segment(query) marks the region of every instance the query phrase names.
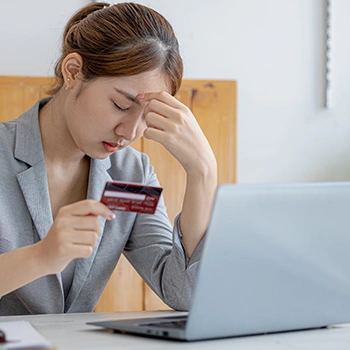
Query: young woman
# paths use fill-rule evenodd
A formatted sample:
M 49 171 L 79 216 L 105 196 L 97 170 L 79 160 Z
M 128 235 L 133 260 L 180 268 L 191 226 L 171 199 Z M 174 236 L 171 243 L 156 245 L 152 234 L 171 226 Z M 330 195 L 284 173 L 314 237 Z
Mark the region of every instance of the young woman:
M 76 312 L 88 312 L 93 310 L 122 252 L 151 288 L 172 308 L 185 311 L 189 307 L 200 255 L 216 184 L 216 162 L 212 150 L 190 110 L 173 97 L 180 87 L 182 76 L 182 64 L 177 40 L 169 23 L 155 10 L 133 3 L 114 4 L 94 3 L 83 8 L 72 17 L 65 28 L 62 52 L 55 69 L 56 83 L 51 92 L 51 97 L 40 100 L 28 111 L 14 121 L 0 124 L 0 315 Z M 116 180 L 160 186 L 147 156 L 127 146 L 142 136 L 162 144 L 182 165 L 188 175 L 183 208 L 171 228 L 162 199 L 154 215 L 118 212 L 112 212 L 99 201 L 106 181 Z

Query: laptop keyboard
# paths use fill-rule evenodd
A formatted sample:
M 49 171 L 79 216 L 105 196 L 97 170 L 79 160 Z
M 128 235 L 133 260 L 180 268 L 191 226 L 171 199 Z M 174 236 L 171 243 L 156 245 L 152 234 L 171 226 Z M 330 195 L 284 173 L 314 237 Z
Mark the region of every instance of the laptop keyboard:
M 154 323 L 140 324 L 140 326 L 145 326 L 150 327 L 148 326 L 155 327 L 174 328 L 180 329 L 184 329 L 186 326 L 186 319 L 184 319 L 180 320 L 167 322 L 158 322 Z

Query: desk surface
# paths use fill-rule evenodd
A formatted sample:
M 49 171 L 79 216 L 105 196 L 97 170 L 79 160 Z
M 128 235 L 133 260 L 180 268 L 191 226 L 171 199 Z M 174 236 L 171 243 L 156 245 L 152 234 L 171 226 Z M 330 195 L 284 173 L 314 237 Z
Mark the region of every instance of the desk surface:
M 196 349 L 204 350 L 209 349 L 270 350 L 296 349 L 309 350 L 350 350 L 350 324 L 333 326 L 332 328 L 264 335 L 202 341 L 189 343 L 113 333 L 94 326 L 87 326 L 86 322 L 111 319 L 125 319 L 135 317 L 146 317 L 154 315 L 164 315 L 175 314 L 171 311 L 160 311 L 158 312 L 136 312 L 69 314 L 26 316 L 20 316 L 0 317 L 0 321 L 28 320 L 41 332 L 44 337 L 53 343 L 57 350 L 74 350 L 81 349 L 88 350 L 117 349 L 137 350 L 144 349 Z

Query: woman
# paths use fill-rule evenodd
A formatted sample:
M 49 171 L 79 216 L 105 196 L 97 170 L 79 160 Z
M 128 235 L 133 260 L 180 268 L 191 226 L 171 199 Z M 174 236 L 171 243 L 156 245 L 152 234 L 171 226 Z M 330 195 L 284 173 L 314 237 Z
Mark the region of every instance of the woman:
M 64 34 L 62 52 L 55 69 L 56 83 L 51 92 L 51 97 L 40 100 L 28 111 L 16 120 L 0 125 L 0 194 L 0 315 L 76 312 L 89 312 L 93 310 L 122 252 L 147 283 L 170 307 L 180 310 L 188 310 L 202 246 L 202 240 L 208 224 L 210 208 L 216 186 L 216 162 L 212 150 L 190 110 L 173 97 L 180 87 L 182 76 L 182 63 L 177 42 L 170 24 L 154 10 L 134 3 L 111 4 L 95 3 L 85 7 L 75 14 L 67 24 Z M 162 144 L 181 164 L 188 175 L 182 212 L 176 218 L 173 231 L 161 199 L 155 215 L 115 212 L 111 211 L 99 201 L 106 181 L 116 180 L 160 186 L 146 155 L 127 146 L 142 136 Z

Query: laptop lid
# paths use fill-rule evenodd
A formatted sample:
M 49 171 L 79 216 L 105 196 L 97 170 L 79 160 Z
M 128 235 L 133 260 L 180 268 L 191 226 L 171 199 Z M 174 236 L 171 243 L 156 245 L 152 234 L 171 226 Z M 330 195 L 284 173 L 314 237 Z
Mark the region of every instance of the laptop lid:
M 207 235 L 197 283 L 186 329 L 186 339 L 198 339 L 294 330 L 326 326 L 332 324 L 350 322 L 350 251 L 350 183 L 307 183 L 309 184 L 255 185 L 223 185 L 218 189 L 211 220 Z
M 321 327 L 350 321 L 350 280 L 349 276 L 350 260 L 349 210 L 350 206 L 350 183 L 307 183 L 309 184 L 253 185 L 224 184 L 218 187 L 205 242 L 191 307 L 185 329 L 180 332 L 170 332 L 165 329 L 150 327 L 149 330 L 138 322 L 129 320 L 99 324 L 108 328 L 124 331 L 193 340 L 227 337 Z

